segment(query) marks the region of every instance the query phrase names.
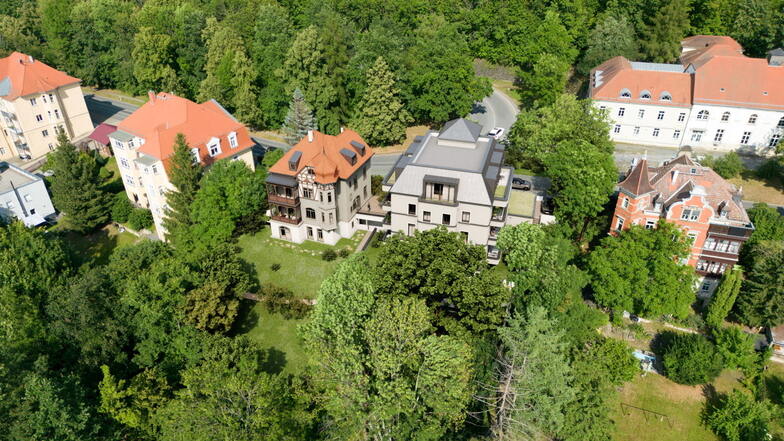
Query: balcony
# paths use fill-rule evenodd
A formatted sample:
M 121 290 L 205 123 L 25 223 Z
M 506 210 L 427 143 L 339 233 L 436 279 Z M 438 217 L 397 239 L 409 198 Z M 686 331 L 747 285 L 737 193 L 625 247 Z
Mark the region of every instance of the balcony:
M 280 195 L 272 193 L 268 194 L 268 201 L 271 203 L 276 203 L 281 205 L 290 206 L 295 206 L 299 204 L 299 198 L 294 196 L 290 197 L 284 195 Z
M 302 219 L 299 217 L 293 217 L 278 215 L 273 215 L 272 217 L 271 215 L 271 220 L 277 221 L 294 225 L 297 225 L 301 223 Z

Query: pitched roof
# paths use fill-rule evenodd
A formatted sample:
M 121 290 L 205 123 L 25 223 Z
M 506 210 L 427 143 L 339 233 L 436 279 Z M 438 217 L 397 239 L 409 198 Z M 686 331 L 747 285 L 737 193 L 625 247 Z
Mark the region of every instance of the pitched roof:
M 59 87 L 80 82 L 80 80 L 53 68 L 29 56 L 19 52 L 14 52 L 7 57 L 0 59 L 0 96 L 9 101 L 14 100 L 19 97 L 38 93 L 49 92 Z
M 678 65 L 662 65 L 653 63 L 636 63 L 619 56 L 608 60 L 592 70 L 591 77 L 592 86 L 590 92 L 591 98 L 612 101 L 642 103 L 659 105 L 689 107 L 692 101 L 691 86 L 691 76 Z M 622 91 L 628 91 L 631 97 L 627 98 L 621 97 Z M 645 99 L 641 98 L 643 92 L 648 92 L 651 98 Z M 669 100 L 661 99 L 669 95 Z
M 213 100 L 200 104 L 172 94 L 162 92 L 155 95 L 151 93 L 151 99 L 119 124 L 118 130 L 131 133 L 146 140 L 137 151 L 165 162 L 172 155 L 176 135 L 182 132 L 191 148 L 198 148 L 203 162 L 218 160 L 249 148 L 254 144 L 245 126 L 232 117 L 222 106 Z M 214 138 L 219 138 L 222 153 L 212 158 L 207 151 L 207 143 Z M 230 147 L 228 137 L 231 132 L 236 133 L 238 145 L 235 149 Z
M 475 143 L 478 138 L 481 131 L 481 125 L 467 120 L 463 118 L 459 118 L 446 122 L 439 135 L 440 139 Z
M 316 131 L 312 131 L 309 136 L 304 137 L 270 168 L 268 172 L 291 176 L 295 176 L 307 167 L 311 167 L 314 171 L 316 183 L 330 184 L 335 182 L 339 179 L 347 179 L 373 157 L 373 151 L 362 138 L 359 134 L 346 128 L 342 133 L 335 136 L 329 135 Z M 351 153 L 354 153 L 353 160 Z M 290 165 L 291 161 L 294 170 Z
M 116 126 L 105 123 L 102 123 L 94 129 L 94 131 L 87 137 L 98 142 L 105 145 L 109 145 L 109 135 L 113 133 L 117 130 Z
M 624 181 L 619 184 L 620 187 L 635 196 L 639 196 L 654 191 L 654 189 L 650 184 L 650 179 L 648 173 L 648 163 L 646 159 L 643 159 L 638 162 L 631 172 Z

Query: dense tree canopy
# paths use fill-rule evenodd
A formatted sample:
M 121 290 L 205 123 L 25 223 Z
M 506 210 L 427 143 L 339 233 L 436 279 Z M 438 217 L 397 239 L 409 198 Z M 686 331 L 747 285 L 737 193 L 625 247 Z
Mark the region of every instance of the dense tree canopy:
M 747 277 L 743 284 L 735 306 L 736 313 L 741 322 L 750 326 L 776 326 L 784 321 L 784 273 L 780 269 L 784 263 L 784 242 L 778 241 L 771 241 L 758 247 L 753 265 L 747 269 Z

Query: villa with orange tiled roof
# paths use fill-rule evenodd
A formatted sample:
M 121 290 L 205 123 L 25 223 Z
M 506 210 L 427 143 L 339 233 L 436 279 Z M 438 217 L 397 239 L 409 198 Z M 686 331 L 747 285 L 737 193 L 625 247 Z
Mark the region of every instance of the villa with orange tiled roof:
M 63 129 L 70 139 L 78 139 L 90 134 L 94 128 L 80 87 L 80 80 L 53 68 L 27 55 L 18 52 L 14 52 L 0 61 L 0 152 L 0 160 L 12 160 L 16 158 L 31 159 L 42 157 L 55 148 L 58 131 Z
M 249 168 L 254 169 L 252 148 L 254 144 L 245 126 L 238 121 L 215 100 L 199 104 L 172 94 L 149 92 L 149 101 L 120 123 L 109 137 L 123 180 L 127 195 L 134 204 L 151 209 L 158 236 L 162 238 L 165 232 L 162 223 L 166 206 L 165 193 L 173 189 L 167 175 L 169 160 L 172 155 L 176 137 L 180 132 L 185 136 L 194 159 L 207 166 L 221 159 L 242 160 Z
M 340 134 L 333 136 L 316 131 L 311 131 L 270 168 L 266 182 L 271 217 L 270 222 L 272 237 L 300 243 L 306 240 L 318 241 L 333 245 L 341 238 L 351 237 L 359 229 L 368 229 L 371 215 L 363 215 L 359 212 L 371 199 L 371 177 L 369 171 L 373 151 L 357 132 L 343 128 Z M 384 220 L 382 212 L 377 224 Z
M 635 160 L 626 177 L 619 185 L 619 192 L 610 233 L 615 234 L 634 225 L 655 228 L 658 221 L 662 219 L 680 226 L 692 240 L 692 247 L 687 261 L 703 279 L 702 293 L 710 292 L 716 285 L 719 277 L 737 262 L 740 248 L 753 232 L 754 227 L 743 206 L 741 191 L 708 167 L 703 166 L 683 154 L 657 167 L 651 167 L 646 159 Z
M 764 155 L 774 152 L 784 134 L 784 51 L 778 49 L 770 51 L 766 60 L 744 56 L 742 47 L 730 37 L 698 35 L 684 39 L 679 63 L 674 64 L 635 62 L 619 56 L 606 61 L 591 71 L 589 93 L 596 106 L 606 110 L 611 123 L 610 137 L 619 142 L 680 148 L 685 146 L 708 151 L 724 151 L 737 150 Z

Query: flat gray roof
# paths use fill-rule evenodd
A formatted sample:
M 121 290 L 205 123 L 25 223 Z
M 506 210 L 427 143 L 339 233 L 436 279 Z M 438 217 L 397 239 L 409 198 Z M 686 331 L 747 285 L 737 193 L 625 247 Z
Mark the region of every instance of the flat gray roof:
M 121 142 L 127 142 L 133 139 L 134 135 L 131 134 L 122 130 L 116 130 L 116 131 L 109 135 L 110 138 L 112 138 L 116 139 Z
M 148 166 L 150 166 L 158 162 L 159 162 L 159 160 L 150 156 L 142 154 L 141 156 L 135 159 L 136 162 L 143 165 Z
M 14 187 L 18 188 L 41 179 L 14 166 L 4 162 L 0 162 L 0 194 L 1 194 L 11 191 Z
M 424 141 L 421 146 L 411 159 L 410 163 L 416 165 L 463 170 L 480 173 L 483 171 L 493 140 L 489 138 L 479 138 L 472 147 L 462 147 L 447 145 L 439 142 L 438 133 L 430 132 Z

